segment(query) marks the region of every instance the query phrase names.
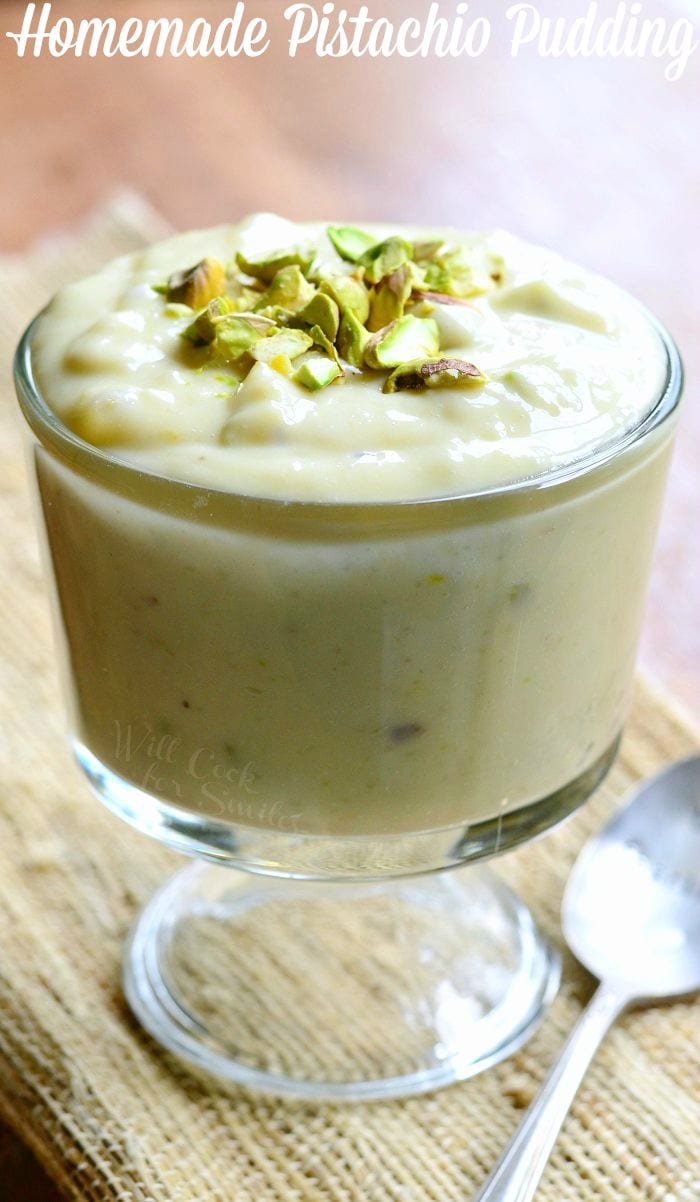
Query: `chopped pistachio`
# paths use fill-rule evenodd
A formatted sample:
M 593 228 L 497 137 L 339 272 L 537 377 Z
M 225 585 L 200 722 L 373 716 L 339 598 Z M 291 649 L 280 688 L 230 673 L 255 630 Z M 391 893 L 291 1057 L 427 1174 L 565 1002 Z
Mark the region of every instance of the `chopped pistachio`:
M 239 286 L 230 293 L 234 310 L 238 312 L 252 311 L 259 302 L 261 294 L 260 291 L 244 286 Z
M 206 307 L 199 312 L 194 320 L 182 333 L 182 337 L 198 346 L 204 346 L 212 343 L 216 335 L 216 323 L 233 311 L 233 302 L 226 296 L 221 296 L 210 301 Z
M 262 334 L 268 335 L 275 332 L 275 328 L 279 323 L 265 315 L 256 311 L 245 311 L 247 312 L 236 313 L 231 316 L 243 318 Z
M 293 380 L 304 387 L 311 391 L 317 391 L 324 388 L 338 378 L 341 373 L 339 365 L 332 359 L 321 355 L 309 357 L 294 373 Z
M 279 354 L 270 361 L 268 366 L 280 374 L 288 378 L 292 376 L 294 369 L 292 361 L 287 354 Z
M 435 310 L 435 304 L 422 298 L 418 299 L 419 294 L 414 292 L 410 299 L 410 311 L 412 315 L 419 317 L 427 317 L 433 314 Z
M 211 300 L 225 292 L 226 277 L 223 265 L 216 259 L 207 257 L 187 270 L 176 272 L 170 276 L 164 289 L 157 289 L 166 293 L 167 301 L 185 304 L 192 309 L 201 309 Z
M 356 227 L 350 226 L 328 226 L 327 233 L 329 238 L 339 255 L 344 259 L 351 262 L 357 262 L 365 252 L 375 245 L 376 241 L 374 236 Z
M 470 307 L 472 302 L 463 297 L 455 296 L 444 293 L 427 290 L 421 287 L 413 288 L 412 296 L 417 300 L 431 302 L 434 304 L 439 304 Z
M 302 321 L 311 326 L 319 326 L 329 341 L 333 342 L 337 336 L 339 325 L 339 309 L 335 301 L 325 293 L 317 292 L 309 301 L 296 315 L 296 320 Z
M 408 314 L 388 325 L 371 336 L 366 345 L 363 358 L 367 366 L 377 369 L 395 367 L 413 360 L 435 355 L 439 352 L 439 329 L 433 318 L 418 318 Z
M 320 326 L 316 325 L 311 327 L 310 334 L 313 344 L 323 350 L 328 357 L 334 360 L 338 366 L 342 375 L 344 373 L 337 350 L 333 341 L 328 338 Z
M 476 366 L 466 361 L 454 358 L 433 358 L 419 359 L 399 365 L 386 380 L 383 387 L 383 393 L 389 393 L 406 390 L 422 390 L 428 388 L 453 387 L 469 387 L 484 383 L 486 378 Z
M 280 305 L 263 305 L 255 310 L 256 314 L 278 326 L 287 326 L 292 321 L 294 314 L 288 309 Z
M 425 268 L 424 277 L 424 290 L 450 295 L 448 289 L 452 289 L 452 274 L 449 268 L 435 261 L 427 264 Z
M 216 325 L 214 346 L 217 355 L 227 362 L 234 362 L 251 349 L 257 341 L 264 337 L 262 329 L 247 316 L 235 315 L 230 315 L 221 319 Z
M 413 257 L 416 262 L 420 263 L 433 258 L 438 254 L 444 245 L 444 240 L 434 240 L 415 243 L 413 247 Z
M 170 302 L 165 305 L 163 312 L 166 317 L 174 319 L 178 319 L 191 316 L 191 311 L 189 306 L 174 302 Z
M 314 390 L 344 375 L 345 363 L 356 369 L 393 370 L 383 390 L 474 385 L 485 380 L 477 368 L 463 360 L 440 358 L 441 325 L 430 315 L 438 305 L 469 304 L 466 298 L 494 288 L 503 278 L 503 263 L 494 253 L 469 253 L 467 248 L 437 239 L 412 244 L 398 234 L 377 242 L 372 234 L 353 226 L 329 226 L 326 233 L 347 266 L 331 274 L 309 247 L 291 247 L 250 259 L 239 252 L 227 275 L 218 259 L 206 258 L 188 270 L 174 274 L 157 290 L 166 296 L 166 310 L 183 317 L 194 308 L 196 313 L 182 336 L 197 347 L 213 346 L 213 352 L 237 376 L 244 377 L 254 360 L 263 362 Z
M 403 315 L 405 305 L 412 292 L 415 277 L 413 264 L 405 263 L 383 278 L 372 296 L 370 313 L 367 324 L 369 331 L 376 332 Z
M 338 352 L 345 361 L 355 368 L 362 368 L 364 361 L 364 350 L 369 337 L 369 333 L 352 310 L 347 310 L 341 317 L 337 343 Z
M 250 352 L 254 359 L 270 364 L 277 357 L 284 356 L 291 360 L 308 350 L 314 344 L 311 336 L 301 330 L 293 329 L 283 329 L 259 340 L 250 348 Z
M 323 279 L 320 283 L 320 291 L 329 295 L 336 303 L 341 314 L 351 311 L 361 323 L 366 322 L 369 314 L 370 300 L 368 292 L 362 281 L 351 275 L 337 275 Z
M 466 298 L 487 292 L 494 287 L 495 283 L 490 274 L 492 266 L 491 260 L 485 265 L 469 259 L 465 248 L 461 247 L 453 250 L 442 251 L 424 266 L 424 286 L 426 290 L 444 294 L 459 298 Z
M 262 293 L 256 306 L 256 311 L 266 310 L 273 306 L 278 306 L 292 313 L 296 313 L 310 301 L 315 292 L 314 286 L 306 280 L 298 264 L 286 265 L 278 270 L 266 290 Z
M 271 283 L 280 270 L 294 266 L 298 267 L 303 275 L 307 272 L 313 260 L 313 252 L 301 250 L 297 247 L 284 250 L 278 250 L 261 259 L 248 259 L 239 251 L 236 256 L 236 263 L 240 270 L 246 274 L 267 283 Z
M 376 284 L 384 277 L 390 274 L 405 263 L 410 262 L 413 253 L 411 245 L 405 239 L 393 236 L 369 248 L 359 259 L 358 263 L 365 268 L 365 278 L 368 282 Z

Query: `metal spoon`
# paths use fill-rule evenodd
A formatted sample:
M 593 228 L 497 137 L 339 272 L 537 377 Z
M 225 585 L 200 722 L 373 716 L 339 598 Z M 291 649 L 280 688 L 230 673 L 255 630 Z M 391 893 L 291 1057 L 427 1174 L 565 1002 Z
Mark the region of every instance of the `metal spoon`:
M 473 1202 L 531 1202 L 558 1134 L 585 1073 L 601 1041 L 616 1018 L 629 1004 L 685 994 L 700 989 L 700 755 L 674 764 L 646 783 L 632 799 L 584 849 L 576 862 L 563 898 L 562 921 L 565 938 L 579 961 L 602 981 L 497 1165 L 475 1197 Z

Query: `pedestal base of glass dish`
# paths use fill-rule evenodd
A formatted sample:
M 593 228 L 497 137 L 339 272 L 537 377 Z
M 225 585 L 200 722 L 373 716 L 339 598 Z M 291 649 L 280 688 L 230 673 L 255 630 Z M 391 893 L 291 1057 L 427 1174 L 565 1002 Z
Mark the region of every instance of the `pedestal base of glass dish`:
M 484 868 L 471 866 L 435 875 L 356 883 L 279 879 L 197 863 L 180 872 L 157 893 L 140 916 L 125 952 L 125 984 L 128 1001 L 141 1023 L 162 1045 L 201 1069 L 233 1082 L 269 1092 L 319 1100 L 354 1100 L 394 1097 L 426 1091 L 469 1077 L 510 1054 L 528 1038 L 559 985 L 559 959 L 540 936 L 527 909 L 497 877 Z

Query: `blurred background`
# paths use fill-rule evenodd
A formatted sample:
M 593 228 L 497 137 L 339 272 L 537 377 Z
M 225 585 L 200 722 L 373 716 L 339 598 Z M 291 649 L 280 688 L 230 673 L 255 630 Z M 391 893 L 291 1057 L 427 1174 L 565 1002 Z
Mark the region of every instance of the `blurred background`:
M 529 48 L 516 60 L 509 56 L 506 5 L 471 4 L 469 16 L 490 15 L 494 40 L 481 59 L 318 59 L 307 47 L 293 60 L 287 53 L 286 1 L 250 0 L 247 11 L 267 18 L 273 45 L 260 59 L 133 59 L 17 58 L 14 41 L 0 37 L 1 131 L 0 250 L 14 254 L 52 233 L 69 228 L 120 188 L 136 189 L 172 226 L 183 227 L 235 220 L 253 209 L 276 210 L 292 218 L 402 219 L 470 227 L 507 226 L 607 274 L 637 294 L 662 318 L 681 345 L 689 379 L 688 398 L 662 530 L 643 645 L 644 661 L 700 717 L 700 411 L 698 402 L 700 299 L 700 50 L 676 83 L 664 79 L 664 59 L 541 59 Z M 128 10 L 121 4 L 54 3 L 52 15 L 172 17 L 218 22 L 233 11 L 233 3 L 129 0 Z M 655 0 L 643 12 L 673 20 L 700 14 L 694 0 Z M 544 1 L 541 13 L 572 18 L 586 11 L 587 0 Z M 26 5 L 0 0 L 2 32 L 20 30 Z M 397 21 L 409 11 L 395 0 L 378 0 L 369 11 Z M 410 14 L 425 15 L 429 2 L 416 0 Z M 615 12 L 616 0 L 602 0 L 600 15 Z

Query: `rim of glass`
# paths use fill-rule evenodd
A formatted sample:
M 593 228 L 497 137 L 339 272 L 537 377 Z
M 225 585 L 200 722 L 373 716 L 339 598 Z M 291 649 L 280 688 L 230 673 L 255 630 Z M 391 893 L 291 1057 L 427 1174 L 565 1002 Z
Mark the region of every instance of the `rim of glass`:
M 327 516 L 330 510 L 344 516 L 360 511 L 418 510 L 440 505 L 507 496 L 533 494 L 580 478 L 607 464 L 663 424 L 678 406 L 683 390 L 684 374 L 680 353 L 671 335 L 650 310 L 630 296 L 659 336 L 667 357 L 667 376 L 661 393 L 644 417 L 628 431 L 572 463 L 504 484 L 470 491 L 390 500 L 286 499 L 235 491 L 183 480 L 134 465 L 92 445 L 71 431 L 47 404 L 35 381 L 32 363 L 32 343 L 35 330 L 44 313 L 43 309 L 34 317 L 21 336 L 14 358 L 14 374 L 19 402 L 26 420 L 39 439 L 75 464 L 78 459 L 94 464 L 98 474 L 107 474 L 127 480 L 147 480 L 167 487 L 185 498 L 203 494 L 253 506 L 271 513 L 303 511 Z

